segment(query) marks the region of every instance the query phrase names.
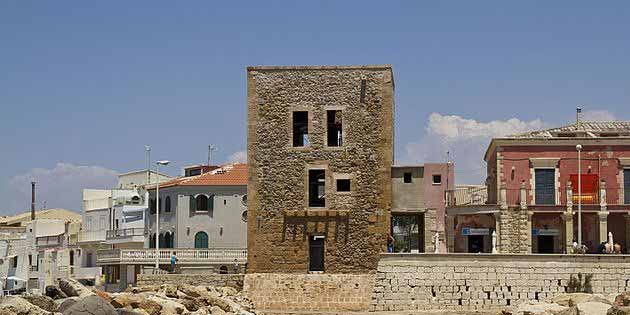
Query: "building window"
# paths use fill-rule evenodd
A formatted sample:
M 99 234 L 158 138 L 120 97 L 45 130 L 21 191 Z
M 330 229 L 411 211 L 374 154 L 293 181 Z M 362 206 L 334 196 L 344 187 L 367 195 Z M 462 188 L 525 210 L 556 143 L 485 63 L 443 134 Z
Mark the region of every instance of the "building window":
M 149 239 L 149 248 L 155 248 L 155 240 L 156 236 L 155 234 L 151 234 L 150 238 Z
M 74 266 L 74 251 L 70 251 L 69 256 L 69 264 L 70 266 Z
M 412 173 L 410 172 L 405 172 L 403 175 L 403 179 L 404 183 L 412 183 Z
M 133 205 L 137 205 L 140 204 L 140 197 L 136 196 L 133 196 L 131 199 L 131 201 Z
M 220 267 L 219 270 L 219 274 L 228 274 L 228 270 L 227 266 L 224 265 Z
M 171 201 L 170 196 L 167 196 L 165 200 L 165 212 L 171 212 Z
M 208 234 L 202 231 L 201 232 L 197 232 L 195 235 L 195 242 L 194 244 L 195 248 L 201 249 L 202 248 L 208 248 Z
M 624 204 L 630 204 L 630 169 L 624 169 Z
M 336 180 L 337 188 L 337 192 L 350 192 L 350 179 L 338 179 Z
M 296 111 L 292 113 L 293 147 L 303 147 L 309 145 L 308 130 L 308 111 Z
M 18 257 L 16 256 L 17 257 L 13 257 L 12 260 L 12 268 L 17 268 L 18 266 Z
M 309 207 L 325 207 L 325 170 L 309 170 L 308 174 L 309 190 L 309 198 L 308 203 Z
M 342 110 L 327 110 L 327 145 L 333 147 L 343 146 L 342 135 Z
M 323 236 L 313 235 L 309 237 L 309 271 L 322 272 L 324 271 L 324 243 L 325 237 Z
M 247 206 L 247 200 L 248 202 L 247 195 L 243 195 L 242 200 L 241 198 L 241 203 L 242 201 L 243 206 Z
M 555 169 L 535 169 L 535 203 L 538 205 L 555 204 Z
M 247 222 L 247 210 L 245 211 L 243 211 L 241 215 L 241 219 L 243 222 Z
M 150 214 L 155 214 L 156 212 L 156 204 L 155 199 L 150 199 L 149 204 Z
M 208 211 L 209 209 L 209 198 L 205 195 L 198 195 L 196 198 L 196 210 L 199 211 Z
M 435 185 L 439 185 L 443 182 L 442 181 L 441 175 L 437 174 L 439 175 L 433 175 L 432 178 L 433 179 L 432 183 Z

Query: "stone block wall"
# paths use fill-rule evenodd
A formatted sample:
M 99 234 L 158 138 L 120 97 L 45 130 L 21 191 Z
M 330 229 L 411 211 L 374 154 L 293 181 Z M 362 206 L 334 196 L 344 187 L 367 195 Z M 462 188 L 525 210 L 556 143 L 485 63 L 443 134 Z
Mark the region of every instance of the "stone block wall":
M 333 273 L 351 273 L 374 272 L 377 267 L 380 253 L 385 252 L 391 207 L 391 167 L 393 160 L 394 81 L 391 66 L 328 66 L 248 67 L 248 239 L 248 273 L 272 272 L 305 273 L 309 270 L 309 238 L 314 235 L 325 237 L 324 270 Z M 308 169 L 325 169 L 325 207 L 308 207 Z M 338 147 L 327 146 L 327 110 L 340 110 L 343 123 L 343 145 Z M 293 147 L 292 115 L 293 111 L 306 111 L 308 118 L 308 146 Z M 350 192 L 336 192 L 335 178 L 351 179 Z
M 630 256 L 609 256 L 541 255 L 463 254 L 434 255 L 429 254 L 388 254 L 383 256 L 378 267 L 370 311 L 403 311 L 433 309 L 467 310 L 488 309 L 516 305 L 525 301 L 544 301 L 566 292 L 570 275 L 585 274 L 593 274 L 592 287 L 594 293 L 616 293 L 630 290 Z
M 502 253 L 525 254 L 531 252 L 531 240 L 528 236 L 531 231 L 528 232 L 528 217 L 527 210 L 523 210 L 511 207 L 508 209 L 502 210 L 498 216 L 498 251 Z
M 257 309 L 266 313 L 274 311 L 367 311 L 371 303 L 375 274 L 356 275 L 344 274 L 283 274 L 259 273 L 259 274 L 246 274 L 244 289 L 247 297 L 251 299 Z
M 137 277 L 137 286 L 169 284 L 180 285 L 185 284 L 197 286 L 212 286 L 219 287 L 228 286 L 236 288 L 240 290 L 243 288 L 244 276 L 243 274 L 164 274 L 160 275 L 140 274 Z

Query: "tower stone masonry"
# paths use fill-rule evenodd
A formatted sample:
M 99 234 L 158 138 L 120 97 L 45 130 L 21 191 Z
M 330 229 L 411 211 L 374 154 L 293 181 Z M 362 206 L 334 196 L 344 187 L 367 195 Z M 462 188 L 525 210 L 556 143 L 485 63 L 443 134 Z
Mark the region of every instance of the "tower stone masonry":
M 365 66 L 324 66 L 248 67 L 248 197 L 248 273 L 304 273 L 315 270 L 327 273 L 370 273 L 376 271 L 380 253 L 386 251 L 391 209 L 391 168 L 393 161 L 394 84 L 392 67 L 388 65 Z

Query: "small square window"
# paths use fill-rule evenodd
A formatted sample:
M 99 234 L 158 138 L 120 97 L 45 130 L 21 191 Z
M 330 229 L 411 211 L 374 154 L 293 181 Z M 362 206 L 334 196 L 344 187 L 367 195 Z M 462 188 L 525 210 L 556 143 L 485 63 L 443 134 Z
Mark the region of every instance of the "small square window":
M 412 173 L 408 172 L 405 172 L 403 175 L 404 183 L 412 183 Z
M 336 184 L 337 182 L 337 192 L 350 192 L 350 179 L 337 179 Z
M 438 185 L 442 183 L 442 180 L 441 175 L 434 175 L 432 176 L 433 180 L 433 184 L 434 184 Z

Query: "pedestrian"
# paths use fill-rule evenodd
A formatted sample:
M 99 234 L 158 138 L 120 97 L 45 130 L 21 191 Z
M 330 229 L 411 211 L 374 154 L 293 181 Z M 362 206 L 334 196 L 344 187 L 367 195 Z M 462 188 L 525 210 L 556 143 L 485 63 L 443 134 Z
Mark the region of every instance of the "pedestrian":
M 175 252 L 173 252 L 170 259 L 171 271 L 171 273 L 175 273 L 175 267 L 176 263 L 178 260 Z
M 389 253 L 393 253 L 394 239 L 391 234 L 388 234 L 387 245 L 387 252 Z

